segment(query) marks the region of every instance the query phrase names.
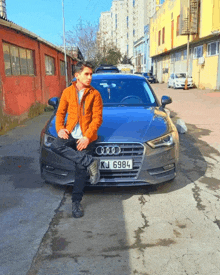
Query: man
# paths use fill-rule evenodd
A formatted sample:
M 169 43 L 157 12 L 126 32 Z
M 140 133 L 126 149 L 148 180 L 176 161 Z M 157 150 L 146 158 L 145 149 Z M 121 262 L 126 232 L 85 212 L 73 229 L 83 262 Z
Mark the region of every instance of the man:
M 91 86 L 92 75 L 93 69 L 91 64 L 87 62 L 79 62 L 75 68 L 75 76 L 77 80 L 69 87 L 64 90 L 62 94 L 56 116 L 56 128 L 58 135 L 51 147 L 56 153 L 72 161 L 73 161 L 73 169 L 75 169 L 75 180 L 72 193 L 72 214 L 74 218 L 79 218 L 84 215 L 81 203 L 83 191 L 89 174 L 91 184 L 95 184 L 100 180 L 99 165 L 98 160 L 94 160 L 91 154 L 91 151 L 94 144 L 98 137 L 97 132 L 102 123 L 102 117 L 103 103 L 100 93 Z M 68 114 L 67 120 L 65 121 L 66 114 Z

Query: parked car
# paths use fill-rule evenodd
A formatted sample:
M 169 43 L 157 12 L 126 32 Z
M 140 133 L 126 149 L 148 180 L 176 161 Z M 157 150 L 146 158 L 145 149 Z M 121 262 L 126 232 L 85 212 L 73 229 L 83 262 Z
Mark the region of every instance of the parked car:
M 179 73 L 172 73 L 169 78 L 168 81 L 168 88 L 173 87 L 175 89 L 180 88 L 184 88 L 185 86 L 186 77 L 186 73 L 181 72 Z M 187 87 L 192 88 L 193 86 L 193 81 L 191 76 L 189 77 L 188 78 L 188 82 Z
M 99 91 L 103 100 L 103 123 L 98 131 L 98 138 L 93 153 L 94 158 L 100 159 L 100 169 L 101 177 L 97 186 L 128 186 L 157 184 L 163 182 L 171 180 L 176 176 L 179 153 L 179 138 L 177 130 L 171 119 L 165 110 L 165 106 L 173 101 L 167 96 L 163 96 L 160 103 L 150 85 L 143 76 L 129 74 L 94 74 L 91 85 Z M 56 112 L 59 102 L 58 97 L 54 97 L 49 100 L 49 105 L 54 106 L 54 113 L 41 132 L 40 141 L 40 165 L 41 175 L 44 180 L 51 183 L 66 185 L 74 184 L 75 175 L 73 170 L 71 161 L 55 154 L 50 148 L 52 142 L 58 136 L 55 128 Z
M 118 73 L 120 72 L 118 68 L 116 66 L 110 65 L 103 65 L 105 64 L 101 65 L 97 67 L 96 68 L 94 72 L 97 73 Z
M 153 73 L 149 72 L 147 73 L 142 73 L 142 74 L 146 79 L 147 77 L 147 80 L 151 83 L 156 83 L 156 78 L 151 74 Z

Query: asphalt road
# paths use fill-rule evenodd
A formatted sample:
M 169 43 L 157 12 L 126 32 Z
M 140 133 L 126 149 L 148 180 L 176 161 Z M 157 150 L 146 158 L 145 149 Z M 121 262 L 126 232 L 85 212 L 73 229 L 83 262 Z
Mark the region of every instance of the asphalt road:
M 211 92 L 193 89 L 189 91 L 167 89 L 165 84 L 153 84 L 154 88 L 159 97 L 164 94 L 172 96 L 173 102 L 169 107 L 172 119 L 183 118 L 188 128 L 188 133 L 180 135 L 180 155 L 179 172 L 175 180 L 157 187 L 151 186 L 139 188 L 123 188 L 87 189 L 82 202 L 86 215 L 80 219 L 72 219 L 71 214 L 71 188 L 60 187 L 46 184 L 41 180 L 38 161 L 39 155 L 39 133 L 51 113 L 46 113 L 16 128 L 0 138 L 0 217 L 1 221 L 0 248 L 0 274 L 9 275 L 50 275 L 54 274 L 77 275 L 83 274 L 102 275 L 182 275 L 187 274 L 220 275 L 220 269 L 220 208 L 219 204 L 220 194 L 219 190 L 220 184 L 219 162 L 220 158 L 219 122 L 215 115 L 220 113 L 220 98 L 217 93 L 213 96 Z

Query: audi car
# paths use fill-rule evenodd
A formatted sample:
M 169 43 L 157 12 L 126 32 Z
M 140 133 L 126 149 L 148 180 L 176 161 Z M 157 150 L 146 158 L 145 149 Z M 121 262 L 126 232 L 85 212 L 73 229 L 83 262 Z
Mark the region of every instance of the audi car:
M 150 85 L 143 76 L 131 74 L 110 74 L 94 74 L 91 85 L 100 92 L 103 100 L 103 122 L 98 131 L 98 138 L 95 146 L 92 152 L 94 158 L 100 160 L 100 172 L 101 176 L 97 186 L 115 186 L 148 185 L 157 184 L 171 180 L 175 178 L 177 171 L 177 166 L 179 155 L 179 138 L 177 130 L 168 113 L 165 105 L 172 103 L 172 99 L 168 96 L 162 96 L 160 103 Z M 41 133 L 40 144 L 40 166 L 42 178 L 47 182 L 65 185 L 70 185 L 74 184 L 75 176 L 75 172 L 71 161 L 58 155 L 51 150 L 51 144 L 57 136 L 55 127 L 56 113 L 59 103 L 59 98 L 54 97 L 49 100 L 49 104 L 54 107 L 54 112 L 50 119 L 46 124 Z M 88 176 L 88 185 L 90 185 Z

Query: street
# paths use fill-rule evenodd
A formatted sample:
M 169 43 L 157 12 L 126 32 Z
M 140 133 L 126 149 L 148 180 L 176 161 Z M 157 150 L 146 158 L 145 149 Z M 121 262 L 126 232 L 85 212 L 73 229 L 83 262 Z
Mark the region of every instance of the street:
M 85 274 L 98 275 L 193 275 L 197 274 L 208 275 L 220 275 L 220 204 L 220 175 L 219 171 L 220 155 L 220 124 L 219 120 L 220 106 L 220 91 L 189 89 L 191 90 L 168 89 L 166 84 L 151 84 L 159 99 L 164 95 L 170 95 L 174 102 L 166 107 L 170 110 L 170 115 L 174 122 L 179 118 L 184 120 L 188 129 L 187 133 L 180 135 L 180 155 L 179 170 L 176 179 L 158 186 L 107 188 L 87 188 L 82 203 L 85 210 L 85 216 L 80 219 L 73 219 L 71 212 L 71 188 L 51 185 L 44 183 L 40 176 L 39 165 L 39 142 L 40 132 L 52 112 L 47 112 L 19 126 L 0 137 L 0 180 L 1 186 L 0 214 L 1 224 L 0 247 L 0 275 L 51 275 L 57 274 L 74 275 Z

